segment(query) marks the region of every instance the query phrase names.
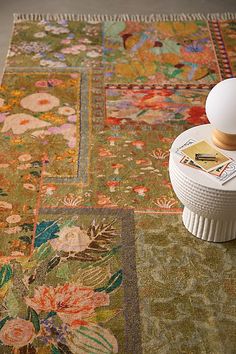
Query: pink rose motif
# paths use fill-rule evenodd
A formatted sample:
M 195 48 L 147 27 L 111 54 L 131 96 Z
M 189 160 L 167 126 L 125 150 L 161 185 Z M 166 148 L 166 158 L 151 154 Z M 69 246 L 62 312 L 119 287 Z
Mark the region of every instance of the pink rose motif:
M 8 321 L 5 323 L 0 332 L 0 339 L 5 345 L 12 346 L 16 348 L 20 348 L 30 343 L 34 340 L 35 336 L 35 330 L 33 324 L 30 322 L 20 318 L 16 318 Z
M 35 289 L 34 297 L 25 299 L 28 306 L 32 307 L 37 313 L 44 311 L 46 312 L 55 311 L 62 321 L 74 327 L 82 325 L 86 325 L 91 322 L 90 318 L 95 314 L 95 310 L 97 307 L 109 305 L 109 295 L 105 293 L 94 292 L 93 289 L 86 287 L 82 287 L 72 284 L 67 283 L 56 287 L 48 286 L 41 286 Z
M 47 81 L 43 80 L 39 81 L 38 80 L 35 84 L 36 87 L 47 87 L 48 86 Z

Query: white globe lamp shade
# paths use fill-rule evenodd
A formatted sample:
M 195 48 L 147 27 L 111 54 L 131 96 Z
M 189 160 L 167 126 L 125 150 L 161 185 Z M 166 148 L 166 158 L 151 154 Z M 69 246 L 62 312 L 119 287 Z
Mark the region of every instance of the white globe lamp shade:
M 222 81 L 217 84 L 210 92 L 207 98 L 206 103 L 206 113 L 209 120 L 214 130 L 213 131 L 212 139 L 215 144 L 220 147 L 227 150 L 236 150 L 236 78 L 231 78 Z

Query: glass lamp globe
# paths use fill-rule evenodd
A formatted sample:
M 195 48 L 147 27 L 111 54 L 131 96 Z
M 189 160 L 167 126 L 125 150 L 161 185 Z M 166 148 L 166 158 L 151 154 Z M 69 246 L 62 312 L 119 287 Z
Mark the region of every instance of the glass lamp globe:
M 223 149 L 228 150 L 236 150 L 236 78 L 232 78 L 221 81 L 217 84 L 210 92 L 207 98 L 206 103 L 206 113 L 209 120 L 213 128 L 212 139 L 215 145 Z

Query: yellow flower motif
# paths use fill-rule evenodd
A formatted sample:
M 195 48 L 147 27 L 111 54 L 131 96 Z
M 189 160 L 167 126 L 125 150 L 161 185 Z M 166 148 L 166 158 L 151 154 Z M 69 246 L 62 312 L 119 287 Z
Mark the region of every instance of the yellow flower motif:
M 10 105 L 15 105 L 19 103 L 19 100 L 17 99 L 10 99 L 9 102 Z
M 74 163 L 78 160 L 74 157 L 70 157 L 68 161 L 72 163 Z
M 116 72 L 116 75 L 120 75 L 125 76 L 130 79 L 134 79 L 141 76 L 147 76 L 154 75 L 156 70 L 156 66 L 155 63 L 147 61 L 144 62 L 134 61 L 133 60 L 132 64 L 128 63 L 120 63 L 116 64 L 115 68 Z
M 12 109 L 12 106 L 8 104 L 6 104 L 0 107 L 0 112 L 4 112 L 9 111 Z
M 54 113 L 50 112 L 46 112 L 46 113 L 41 114 L 41 119 L 46 120 L 50 120 L 55 116 Z
M 73 86 L 77 84 L 78 80 L 74 79 L 69 79 L 67 82 L 68 86 Z
M 63 82 L 64 83 L 59 84 L 58 86 L 61 88 L 66 88 L 67 86 L 67 84 Z
M 190 35 L 195 33 L 198 29 L 197 23 L 189 21 L 185 22 L 179 22 L 175 21 L 177 22 L 159 22 L 155 24 L 155 25 L 157 29 L 160 33 L 169 37 L 186 37 Z
M 19 137 L 15 138 L 14 137 L 11 141 L 11 144 L 17 144 L 15 145 L 19 144 L 22 144 L 23 143 L 23 139 Z
M 42 114 L 40 118 L 43 120 L 51 122 L 58 124 L 62 124 L 65 123 L 65 119 L 57 116 L 53 113 L 52 112 L 49 112 Z
M 54 116 L 56 117 L 53 119 L 53 122 L 56 124 L 60 124 L 58 125 L 65 123 L 65 120 L 62 118 Z
M 13 92 L 12 90 L 10 94 L 13 96 L 18 97 L 19 97 L 23 95 L 23 92 L 18 90 L 13 90 Z
M 73 155 L 77 152 L 75 150 L 71 149 L 70 149 L 67 151 L 68 155 Z

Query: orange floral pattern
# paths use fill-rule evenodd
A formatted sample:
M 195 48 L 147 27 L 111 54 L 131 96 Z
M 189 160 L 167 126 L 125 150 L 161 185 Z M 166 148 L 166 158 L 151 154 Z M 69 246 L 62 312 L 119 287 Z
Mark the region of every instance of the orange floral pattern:
M 57 286 L 56 288 L 43 286 L 35 289 L 35 293 L 33 298 L 26 298 L 26 303 L 37 312 L 45 311 L 46 312 L 55 311 L 62 320 L 72 326 L 86 325 L 89 323 L 89 319 L 94 313 L 95 308 L 109 305 L 109 296 L 105 293 L 94 292 L 92 289 L 78 286 L 71 284 L 65 284 L 62 286 Z

